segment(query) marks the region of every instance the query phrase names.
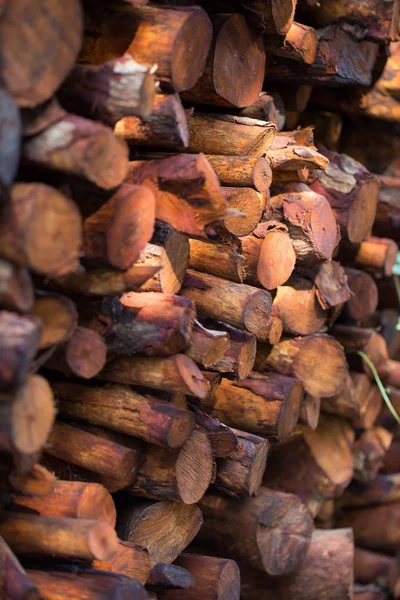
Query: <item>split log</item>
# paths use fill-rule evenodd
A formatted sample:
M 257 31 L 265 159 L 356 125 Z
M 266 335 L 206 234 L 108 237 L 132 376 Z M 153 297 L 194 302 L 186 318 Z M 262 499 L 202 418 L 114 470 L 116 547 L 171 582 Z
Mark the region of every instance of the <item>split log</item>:
M 190 543 L 197 534 L 203 522 L 202 513 L 196 505 L 187 505 L 180 502 L 170 502 L 166 501 L 154 502 L 136 499 L 136 503 L 130 503 L 118 512 L 117 532 L 122 539 L 146 548 L 149 552 L 151 567 L 160 562 L 167 563 L 172 563 Z
M 13 511 L 18 511 L 25 508 L 45 517 L 65 517 L 79 519 L 86 519 L 104 521 L 115 527 L 117 514 L 113 500 L 109 492 L 100 484 L 92 483 L 69 481 L 57 481 L 52 493 L 42 496 L 15 496 L 12 508 Z
M 29 166 L 40 167 L 82 177 L 107 190 L 114 188 L 122 183 L 126 176 L 128 165 L 128 151 L 124 142 L 115 137 L 111 129 L 97 122 L 73 115 L 67 114 L 64 118 L 53 124 L 37 135 L 25 140 L 22 150 L 22 158 Z
M 393 434 L 381 427 L 375 427 L 364 432 L 361 437 L 354 442 L 352 450 L 354 466 L 354 473 L 353 478 L 358 481 L 363 482 L 367 482 L 371 481 L 375 478 L 382 463 L 384 455 L 389 448 L 393 438 Z
M 0 363 L 0 390 L 3 391 L 15 389 L 23 384 L 28 374 L 32 360 L 40 346 L 41 330 L 42 329 L 40 320 L 34 317 L 26 315 L 20 315 L 6 311 L 0 311 L 0 350 L 1 354 Z
M 186 569 L 173 564 L 157 563 L 152 569 L 148 581 L 148 585 L 154 586 L 158 588 L 161 587 L 162 589 L 166 588 L 185 589 L 192 588 L 195 584 L 195 579 Z
M 271 347 L 263 366 L 288 376 L 295 377 L 301 381 L 307 393 L 317 397 L 326 398 L 339 393 L 344 387 L 347 374 L 347 364 L 342 347 L 333 337 L 322 334 L 313 335 L 284 340 Z
M 201 240 L 193 239 L 189 239 L 190 249 L 189 267 L 197 271 L 239 283 L 243 283 L 245 272 L 244 265 L 245 261 L 240 242 L 236 240 L 229 244 L 212 243 Z
M 321 153 L 329 159 L 329 164 L 325 171 L 319 171 L 315 172 L 316 179 L 310 186 L 313 191 L 326 197 L 331 206 L 337 221 L 341 229 L 342 235 L 354 244 L 363 242 L 370 234 L 375 216 L 379 193 L 379 183 L 362 164 L 345 154 L 339 154 L 322 148 Z
M 362 410 L 366 408 L 366 404 L 357 391 L 350 374 L 347 374 L 345 384 L 341 392 L 329 398 L 323 398 L 321 402 L 321 409 L 324 413 L 331 414 L 346 418 L 361 423 Z M 370 386 L 368 384 L 367 388 L 369 393 Z
M 372 80 L 370 68 L 366 57 L 362 49 L 350 34 L 345 31 L 338 25 L 331 25 L 317 31 L 318 42 L 315 61 L 311 64 L 304 64 L 291 60 L 283 59 L 267 62 L 266 75 L 266 82 L 282 82 L 286 84 L 338 86 L 369 86 Z
M 246 235 L 250 233 L 254 230 L 261 219 L 263 210 L 260 198 L 261 194 L 251 188 L 237 187 L 239 188 L 223 187 L 222 192 L 229 209 L 243 212 L 245 215 L 234 216 L 223 219 L 223 227 L 233 235 L 240 236 Z
M 225 355 L 230 345 L 230 339 L 227 332 L 209 329 L 203 326 L 198 321 L 194 321 L 190 344 L 186 350 L 186 354 L 199 365 L 204 368 L 208 368 L 214 364 L 219 362 Z
M 273 373 L 264 375 L 253 372 L 245 380 L 233 381 L 223 378 L 221 384 L 216 391 L 213 400 L 213 406 L 209 412 L 228 425 L 251 433 L 260 434 L 264 436 L 276 437 L 280 440 L 287 440 L 296 428 L 303 397 L 303 389 L 299 380 Z
M 212 327 L 217 327 L 219 331 L 227 333 L 229 337 L 229 345 L 222 358 L 211 365 L 212 369 L 221 373 L 228 373 L 236 379 L 242 379 L 246 378 L 253 368 L 255 360 L 257 341 L 256 337 L 251 334 L 222 323 L 217 324 L 213 323 Z M 206 411 L 210 407 L 210 403 L 208 399 L 203 399 L 204 405 Z M 210 386 L 210 397 L 213 398 L 215 390 Z M 209 373 L 211 375 L 218 375 Z
M 196 426 L 207 434 L 209 440 L 211 445 L 213 455 L 217 458 L 225 458 L 232 455 L 238 448 L 238 436 L 243 432 L 238 432 L 224 425 L 217 419 L 202 411 L 194 405 L 190 405 L 190 410 L 194 413 Z M 248 434 L 243 434 L 244 436 Z
M 107 62 L 101 65 L 86 65 L 76 64 L 72 69 L 58 92 L 58 96 L 66 109 L 71 112 L 85 117 L 100 121 L 113 128 L 117 121 L 126 116 L 135 116 L 146 119 L 151 115 L 154 100 L 155 78 L 149 68 L 137 63 L 128 53 L 118 58 Z
M 59 517 L 47 517 L 24 513 L 15 513 L 2 510 L 0 522 L 0 534 L 13 551 L 20 554 L 29 555 L 49 556 L 63 558 L 90 560 L 95 559 L 106 560 L 112 557 L 117 551 L 117 538 L 114 530 L 108 523 L 94 520 Z
M 395 525 L 400 513 L 400 503 L 391 503 L 378 506 L 348 509 L 337 515 L 335 526 L 342 527 L 352 526 L 356 544 L 368 549 L 379 551 L 392 553 L 398 551 L 399 541 L 399 530 Z
M 118 480 L 122 479 L 127 481 L 127 485 L 135 479 L 139 465 L 139 454 L 132 449 L 111 441 L 99 435 L 95 435 L 76 427 L 64 423 L 56 422 L 51 432 L 44 452 L 49 455 L 91 471 L 107 479 Z
M 77 310 L 74 302 L 64 296 L 53 294 L 41 293 L 35 300 L 32 310 L 32 314 L 40 320 L 41 326 L 41 330 L 39 348 L 42 350 L 60 344 L 69 340 L 72 336 L 77 326 L 78 318 Z
M 81 6 L 78 0 L 71 1 L 65 9 L 53 4 L 50 0 L 40 0 L 27 16 L 27 4 L 25 0 L 20 0 L 16 2 L 8 2 L 7 8 L 2 16 L 0 26 L 0 54 L 2 58 L 0 77 L 4 86 L 14 98 L 19 107 L 34 107 L 52 96 L 73 66 L 81 45 L 82 28 L 83 22 Z M 19 36 L 15 37 L 15 23 L 19 23 Z
M 179 392 L 204 399 L 208 392 L 209 386 L 195 363 L 188 356 L 177 354 L 172 356 L 160 358 L 156 357 L 120 357 L 111 361 L 99 375 L 98 379 L 131 385 L 138 385 L 173 392 Z
M 111 429 L 117 432 L 140 438 L 147 442 L 173 449 L 181 447 L 185 442 L 193 428 L 194 419 L 190 412 L 176 407 L 167 402 L 139 394 L 127 385 L 110 384 L 102 386 L 86 386 L 73 382 L 60 381 L 52 383 L 53 389 L 59 402 L 59 413 L 64 417 L 86 422 Z M 116 465 L 112 465 L 110 459 L 108 469 L 115 474 L 118 470 Z M 63 453 L 63 447 L 61 443 L 59 452 Z M 98 437 L 98 444 L 103 441 Z
M 303 184 L 298 184 L 296 191 L 291 191 L 280 194 L 271 198 L 270 204 L 272 211 L 271 218 L 278 217 L 288 228 L 296 255 L 296 262 L 303 267 L 312 267 L 319 263 L 331 259 L 334 250 L 339 240 L 338 228 L 334 214 L 328 202 L 323 196 L 312 191 Z
M 321 600 L 325 598 L 331 600 L 353 600 L 353 572 L 354 544 L 352 530 L 347 529 L 321 530 L 315 530 L 312 535 L 311 543 L 305 558 L 296 572 L 289 576 L 274 581 L 263 574 L 254 570 L 244 570 L 242 574 L 242 592 L 243 600 L 257 600 L 262 594 L 269 600 L 283 600 L 289 598 L 296 600 Z
M 183 95 L 183 100 L 188 103 L 224 106 L 246 107 L 256 101 L 263 85 L 266 59 L 263 40 L 260 34 L 250 27 L 245 18 L 239 14 L 216 15 L 213 21 L 213 40 L 204 72 L 194 87 Z M 234 47 L 236 52 L 231 52 Z
M 247 156 L 262 157 L 270 148 L 276 133 L 276 126 L 272 123 L 246 117 L 239 117 L 228 115 L 196 113 L 188 118 L 189 136 L 189 151 L 195 153 L 202 152 L 209 154 Z
M 348 2 L 343 0 L 335 1 L 330 0 L 322 6 L 318 6 L 315 2 L 306 3 L 302 3 L 300 9 L 319 25 L 324 26 L 330 23 L 341 21 L 355 22 L 361 26 L 365 32 L 367 38 L 381 44 L 398 39 L 399 15 L 399 6 L 394 3 L 385 4 L 379 0 L 371 0 L 361 3 L 353 1 Z
M 125 271 L 121 271 L 104 268 L 85 270 L 52 280 L 47 281 L 47 287 L 71 294 L 95 296 L 110 296 L 138 289 L 155 276 L 161 267 L 134 264 L 132 267 Z
M 356 581 L 366 584 L 371 583 L 376 583 L 382 587 L 388 587 L 389 576 L 394 564 L 395 558 L 356 547 L 354 557 L 354 576 Z
M 148 580 L 150 572 L 150 557 L 149 553 L 146 549 L 139 545 L 124 541 L 119 540 L 117 554 L 111 560 L 105 561 L 97 560 L 93 561 L 93 566 L 102 571 L 108 571 L 122 575 L 138 581 L 144 585 Z
M 274 91 L 270 92 L 262 91 L 259 95 L 258 99 L 251 105 L 244 108 L 239 111 L 240 116 L 242 116 L 267 121 L 274 123 L 277 128 L 278 132 L 282 130 L 285 124 L 286 115 L 285 106 L 280 94 Z
M 41 451 L 45 444 L 54 421 L 55 409 L 52 391 L 46 379 L 38 375 L 30 375 L 26 381 L 9 401 L 0 403 L 0 447 L 2 452 L 13 455 L 14 464 L 17 470 L 25 473 L 29 472 L 36 462 Z
M 217 461 L 217 469 L 215 483 L 215 488 L 228 495 L 235 497 L 252 496 L 256 495 L 262 483 L 262 479 L 266 465 L 269 446 L 269 442 L 265 439 L 249 433 L 233 429 L 233 433 L 237 436 L 237 448 L 230 455 Z
M 261 487 L 256 498 L 249 498 L 239 503 L 235 500 L 209 495 L 202 499 L 200 506 L 204 515 L 204 522 L 198 537 L 200 542 L 210 544 L 215 551 L 222 550 L 232 558 L 236 557 L 272 576 L 286 575 L 298 568 L 306 554 L 310 544 L 313 525 L 307 509 L 295 495 L 280 493 Z
M 8 479 L 12 489 L 26 496 L 44 496 L 53 492 L 56 484 L 56 478 L 54 474 L 49 471 L 42 465 L 38 463 L 34 465 L 29 473 L 19 473 L 14 471 L 10 474 Z
M 167 223 L 178 230 L 189 235 L 205 237 L 204 229 L 207 224 L 224 218 L 226 214 L 226 205 L 217 176 L 203 154 L 196 155 L 180 154 L 160 160 L 129 162 L 129 172 L 127 180 L 132 183 L 145 185 L 153 191 L 156 199 L 156 218 Z
M 189 137 L 186 115 L 182 103 L 178 94 L 155 94 L 153 108 L 149 117 L 144 120 L 136 116 L 129 115 L 124 117 L 115 124 L 114 132 L 117 137 L 124 140 L 135 148 L 145 146 L 160 149 L 167 149 L 171 150 L 179 148 L 184 148 L 188 147 Z
M 345 305 L 344 312 L 347 317 L 355 321 L 365 321 L 375 313 L 378 305 L 378 289 L 372 277 L 366 272 L 350 268 L 346 268 L 345 270 L 352 296 Z
M 32 307 L 34 299 L 34 290 L 32 281 L 28 270 L 21 266 L 16 265 L 6 260 L 0 259 L 0 307 L 3 309 L 22 313 L 30 311 Z
M 272 452 L 269 458 L 268 467 L 264 475 L 264 485 L 281 491 L 295 493 L 301 498 L 313 516 L 317 514 L 324 501 L 341 495 L 353 476 L 353 457 L 351 453 L 351 444 L 354 438 L 354 433 L 350 425 L 346 420 L 333 417 L 325 418 L 321 416 L 318 426 L 314 431 L 300 424 L 299 429 L 302 435 L 297 435 L 287 442 L 276 447 Z M 336 460 L 331 460 L 334 454 Z
M 390 474 L 382 474 L 378 473 L 371 481 L 361 483 L 357 481 L 353 481 L 339 500 L 339 507 L 361 507 L 391 503 L 400 501 L 400 473 Z
M 57 277 L 74 271 L 77 266 L 80 253 L 81 241 L 81 218 L 77 207 L 74 202 L 65 197 L 55 189 L 44 184 L 34 183 L 18 183 L 13 186 L 10 193 L 10 201 L 4 209 L 0 229 L 0 255 L 5 258 L 45 275 Z M 44 223 L 42 215 L 47 215 Z M 53 244 L 53 240 L 57 240 L 57 244 Z
M 2 580 L 0 586 L 1 595 L 5 598 L 9 598 L 13 600 L 40 600 L 41 596 L 37 588 L 16 557 L 1 537 L 0 539 L 0 565 L 2 576 Z
M 213 318 L 254 334 L 260 340 L 266 339 L 266 327 L 271 311 L 272 300 L 269 292 L 241 284 L 233 283 L 217 277 L 189 269 L 186 273 L 182 291 L 182 294 L 195 302 L 198 311 L 201 316 Z M 219 300 L 218 306 L 214 301 L 218 296 Z
M 272 172 L 270 163 L 266 157 L 213 155 L 206 155 L 207 159 L 216 173 L 222 186 L 245 187 L 251 187 L 260 192 L 265 192 L 269 190 L 272 180 Z
M 175 562 L 178 566 L 187 570 L 193 577 L 195 582 L 194 585 L 183 593 L 178 590 L 160 590 L 158 593 L 159 600 L 178 600 L 183 597 L 187 600 L 239 600 L 240 594 L 240 573 L 239 568 L 235 561 L 227 559 L 205 556 L 197 554 L 192 554 L 182 553 Z
M 61 372 L 67 376 L 74 375 L 86 379 L 90 379 L 94 377 L 102 370 L 106 363 L 107 347 L 102 337 L 94 331 L 85 327 L 77 327 L 66 345 L 56 350 L 56 351 L 45 364 L 47 368 L 53 369 Z
M 147 600 L 148 596 L 144 588 L 139 582 L 115 573 L 107 573 L 91 570 L 87 571 L 75 568 L 72 573 L 67 571 L 50 571 L 28 570 L 28 574 L 31 578 L 37 587 L 43 600 L 63 600 L 65 597 L 65 590 L 68 590 L 68 596 L 70 600 L 82 600 L 82 598 L 89 598 L 93 600 L 104 600 L 107 598 L 113 600 Z
M 0 125 L 2 133 L 2 143 L 0 153 L 0 177 L 4 184 L 8 186 L 12 183 L 16 176 L 20 160 L 22 127 L 20 114 L 18 109 L 14 102 L 13 98 L 2 88 L 0 88 L 0 108 L 1 114 L 0 121 Z
M 121 186 L 104 205 L 84 220 L 83 238 L 84 254 L 87 259 L 98 262 L 106 262 L 119 269 L 125 270 L 130 268 L 135 261 L 140 260 L 140 255 L 153 235 L 155 219 L 156 201 L 153 193 L 146 186 L 138 185 L 125 184 Z
M 154 499 L 177 500 L 186 504 L 193 504 L 199 501 L 205 493 L 209 486 L 213 477 L 214 461 L 210 442 L 207 435 L 196 429 L 179 451 L 170 451 L 154 446 L 147 446 L 142 456 L 144 461 L 138 472 L 138 476 L 128 490 L 132 494 Z
M 196 83 L 204 69 L 212 37 L 212 28 L 211 23 L 204 10 L 197 6 L 174 7 L 162 8 L 154 6 L 126 6 L 109 7 L 98 31 L 93 33 L 97 39 L 87 40 L 89 57 L 85 56 L 85 46 L 83 52 L 83 61 L 98 64 L 107 60 L 118 57 L 127 52 L 138 62 L 149 67 L 156 65 L 154 72 L 157 80 L 164 86 L 177 92 L 191 89 Z M 121 31 L 121 22 L 124 26 Z
M 309 65 L 313 63 L 316 57 L 317 49 L 317 32 L 311 27 L 299 23 L 293 22 L 289 30 L 286 34 L 283 40 L 277 39 L 271 36 L 265 39 L 265 47 L 267 53 L 280 57 L 285 58 Z

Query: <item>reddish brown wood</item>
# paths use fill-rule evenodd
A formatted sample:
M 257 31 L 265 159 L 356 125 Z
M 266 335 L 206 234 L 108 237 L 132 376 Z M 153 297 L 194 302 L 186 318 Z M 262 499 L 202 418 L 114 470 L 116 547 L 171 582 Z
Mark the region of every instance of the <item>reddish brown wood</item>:
M 316 57 L 317 49 L 317 32 L 311 27 L 299 23 L 293 22 L 290 28 L 286 34 L 283 40 L 267 37 L 265 43 L 267 53 L 292 60 L 309 65 L 313 63 Z
M 378 289 L 373 279 L 369 274 L 359 270 L 350 268 L 345 269 L 350 289 L 353 294 L 346 304 L 344 311 L 349 318 L 356 321 L 364 321 L 374 314 L 378 305 Z
M 240 330 L 223 323 L 213 324 L 213 327 L 217 327 L 219 331 L 227 333 L 229 337 L 229 345 L 222 358 L 211 365 L 212 369 L 221 373 L 229 373 L 233 377 L 239 379 L 246 378 L 253 368 L 255 360 L 257 341 L 255 335 Z M 210 407 L 209 400 L 204 400 L 204 406 Z M 211 398 L 214 392 L 211 389 Z M 209 375 L 218 375 L 212 373 Z
M 190 344 L 186 350 L 187 355 L 198 364 L 204 368 L 208 368 L 217 363 L 224 357 L 230 345 L 230 338 L 226 332 L 216 330 L 208 329 L 195 320 L 194 324 Z
M 241 187 L 253 187 L 260 192 L 266 192 L 270 187 L 272 179 L 272 171 L 269 161 L 264 157 L 240 156 L 212 155 L 206 155 L 207 159 L 215 171 L 222 185 L 226 186 Z
M 150 572 L 150 556 L 148 551 L 142 546 L 128 542 L 119 540 L 117 553 L 110 561 L 103 561 L 97 560 L 93 561 L 93 566 L 102 571 L 109 571 L 113 573 L 117 573 L 138 581 L 144 585 L 148 580 Z
M 216 418 L 212 417 L 198 408 L 194 405 L 190 405 L 190 408 L 194 414 L 195 418 L 196 426 L 205 432 L 209 439 L 214 457 L 219 458 L 225 458 L 232 455 L 236 450 L 238 446 L 238 436 L 237 431 L 230 428 L 224 425 Z

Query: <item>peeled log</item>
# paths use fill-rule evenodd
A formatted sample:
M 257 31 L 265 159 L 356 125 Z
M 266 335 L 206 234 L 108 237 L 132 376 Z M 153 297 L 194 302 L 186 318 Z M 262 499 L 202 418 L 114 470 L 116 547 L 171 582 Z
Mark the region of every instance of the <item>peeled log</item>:
M 195 153 L 202 152 L 209 154 L 248 156 L 262 157 L 271 146 L 276 134 L 276 126 L 272 123 L 246 117 L 239 117 L 228 115 L 196 113 L 188 118 L 189 134 L 189 151 Z
M 260 29 L 263 33 L 283 36 L 287 34 L 293 22 L 297 0 L 243 0 L 239 3 L 242 9 L 254 28 Z
M 45 275 L 58 277 L 73 272 L 77 267 L 81 249 L 81 218 L 78 208 L 75 203 L 61 194 L 54 188 L 44 184 L 36 183 L 18 183 L 11 188 L 10 201 L 4 209 L 0 229 L 0 256 Z M 57 240 L 57 244 L 53 244 L 53 240 Z M 46 215 L 45 221 L 42 215 Z
M 188 103 L 201 104 L 210 104 L 216 106 L 225 106 L 246 107 L 256 101 L 263 85 L 266 58 L 262 36 L 248 25 L 245 18 L 239 14 L 228 14 L 226 15 L 217 15 L 213 20 L 213 41 L 204 72 L 194 87 L 183 95 L 183 100 Z M 236 49 L 232 53 L 232 48 Z
M 277 492 L 261 487 L 256 497 L 246 499 L 239 503 L 237 500 L 208 495 L 199 503 L 204 515 L 204 522 L 198 536 L 199 542 L 208 544 L 216 551 L 223 551 L 233 558 L 238 558 L 272 576 L 286 575 L 298 568 L 307 552 L 310 543 L 313 525 L 311 517 L 306 508 L 295 495 Z
M 303 397 L 303 389 L 299 380 L 273 373 L 264 375 L 254 372 L 245 380 L 233 381 L 223 378 L 221 383 L 214 395 L 212 409 L 208 409 L 211 413 L 227 425 L 253 433 L 285 440 L 292 434 L 296 426 Z
M 196 505 L 189 505 L 178 502 L 163 501 L 155 502 L 136 499 L 135 503 L 132 503 L 119 511 L 119 518 L 117 528 L 119 536 L 124 540 L 147 548 L 150 555 L 151 567 L 160 562 L 169 563 L 173 562 L 190 543 L 197 534 L 203 522 L 202 513 Z
M 0 69 L 0 77 L 4 86 L 14 98 L 18 106 L 32 108 L 51 97 L 55 92 L 73 66 L 80 48 L 83 22 L 81 6 L 79 0 L 71 0 L 66 7 L 48 0 L 41 0 L 33 7 L 25 0 L 13 0 L 8 3 L 0 22 L 0 54 L 2 58 Z M 15 35 L 15 26 L 18 22 L 18 36 Z
M 230 340 L 228 334 L 222 331 L 208 329 L 202 326 L 199 322 L 195 321 L 193 328 L 190 345 L 186 350 L 187 355 L 198 364 L 204 368 L 208 368 L 217 363 L 223 358 L 230 345 Z
M 322 154 L 328 158 L 330 162 L 325 171 L 315 172 L 315 181 L 310 185 L 311 189 L 327 198 L 333 210 L 341 229 L 342 235 L 354 244 L 360 243 L 370 235 L 375 217 L 379 191 L 379 183 L 363 165 L 345 154 L 338 154 L 321 148 Z

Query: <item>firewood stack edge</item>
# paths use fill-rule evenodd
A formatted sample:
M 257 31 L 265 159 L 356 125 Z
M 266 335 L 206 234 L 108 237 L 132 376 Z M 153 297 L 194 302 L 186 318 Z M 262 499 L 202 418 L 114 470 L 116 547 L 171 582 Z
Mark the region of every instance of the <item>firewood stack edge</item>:
M 0 0 L 0 474 L 0 598 L 7 600 L 261 600 L 400 600 L 400 430 L 383 398 L 376 373 L 400 414 L 399 254 L 400 230 L 400 4 L 397 0 L 200 0 L 107 0 Z

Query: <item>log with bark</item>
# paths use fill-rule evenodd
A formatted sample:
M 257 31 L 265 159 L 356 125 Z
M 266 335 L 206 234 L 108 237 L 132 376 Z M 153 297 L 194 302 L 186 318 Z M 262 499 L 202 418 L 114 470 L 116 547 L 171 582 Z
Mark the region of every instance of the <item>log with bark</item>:
M 299 23 L 293 22 L 289 30 L 286 34 L 283 40 L 271 36 L 266 38 L 265 43 L 266 53 L 285 58 L 309 65 L 313 63 L 316 57 L 317 49 L 317 32 L 311 27 Z
M 400 503 L 395 503 L 359 508 L 350 508 L 337 515 L 335 522 L 335 526 L 342 527 L 352 527 L 356 544 L 368 549 L 391 553 L 397 551 L 399 543 L 398 528 L 394 525 L 399 517 L 400 509 Z
M 112 559 L 107 561 L 97 560 L 93 560 L 93 566 L 102 571 L 107 571 L 124 575 L 139 582 L 144 585 L 148 580 L 150 573 L 150 556 L 148 550 L 140 545 L 125 541 L 119 540 L 117 552 Z
M 284 104 L 280 94 L 274 91 L 269 92 L 263 91 L 259 94 L 258 99 L 251 105 L 244 108 L 239 111 L 239 115 L 243 116 L 266 121 L 270 121 L 274 123 L 278 131 L 281 131 L 285 125 L 286 113 Z
M 209 366 L 211 369 L 220 373 L 225 373 L 236 379 L 245 379 L 254 367 L 257 343 L 257 339 L 254 335 L 220 322 L 218 323 L 209 323 L 219 331 L 227 333 L 229 340 L 229 345 L 223 356 L 216 362 Z M 203 400 L 206 411 L 211 405 L 209 399 Z M 210 389 L 211 393 L 210 398 L 214 396 L 214 390 Z M 217 375 L 210 373 L 212 376 Z
M 366 584 L 371 583 L 375 583 L 383 587 L 388 587 L 390 573 L 394 565 L 395 559 L 392 557 L 356 547 L 354 555 L 354 576 L 356 581 Z
M 219 362 L 226 354 L 230 345 L 230 338 L 227 332 L 206 328 L 199 322 L 195 320 L 193 327 L 190 343 L 186 350 L 186 354 L 199 365 L 203 368 L 208 368 Z
M 270 164 L 267 158 L 254 156 L 241 156 L 211 155 L 207 154 L 206 157 L 216 173 L 220 182 L 223 186 L 244 187 L 252 187 L 261 192 L 265 192 L 269 190 L 272 180 L 272 172 Z
M 396 256 L 399 250 L 398 246 L 394 240 L 386 238 L 380 238 L 372 236 L 367 238 L 356 249 L 345 246 L 340 250 L 339 258 L 345 262 L 349 262 L 356 267 L 366 271 L 376 277 L 392 276 L 392 271 L 396 261 Z

